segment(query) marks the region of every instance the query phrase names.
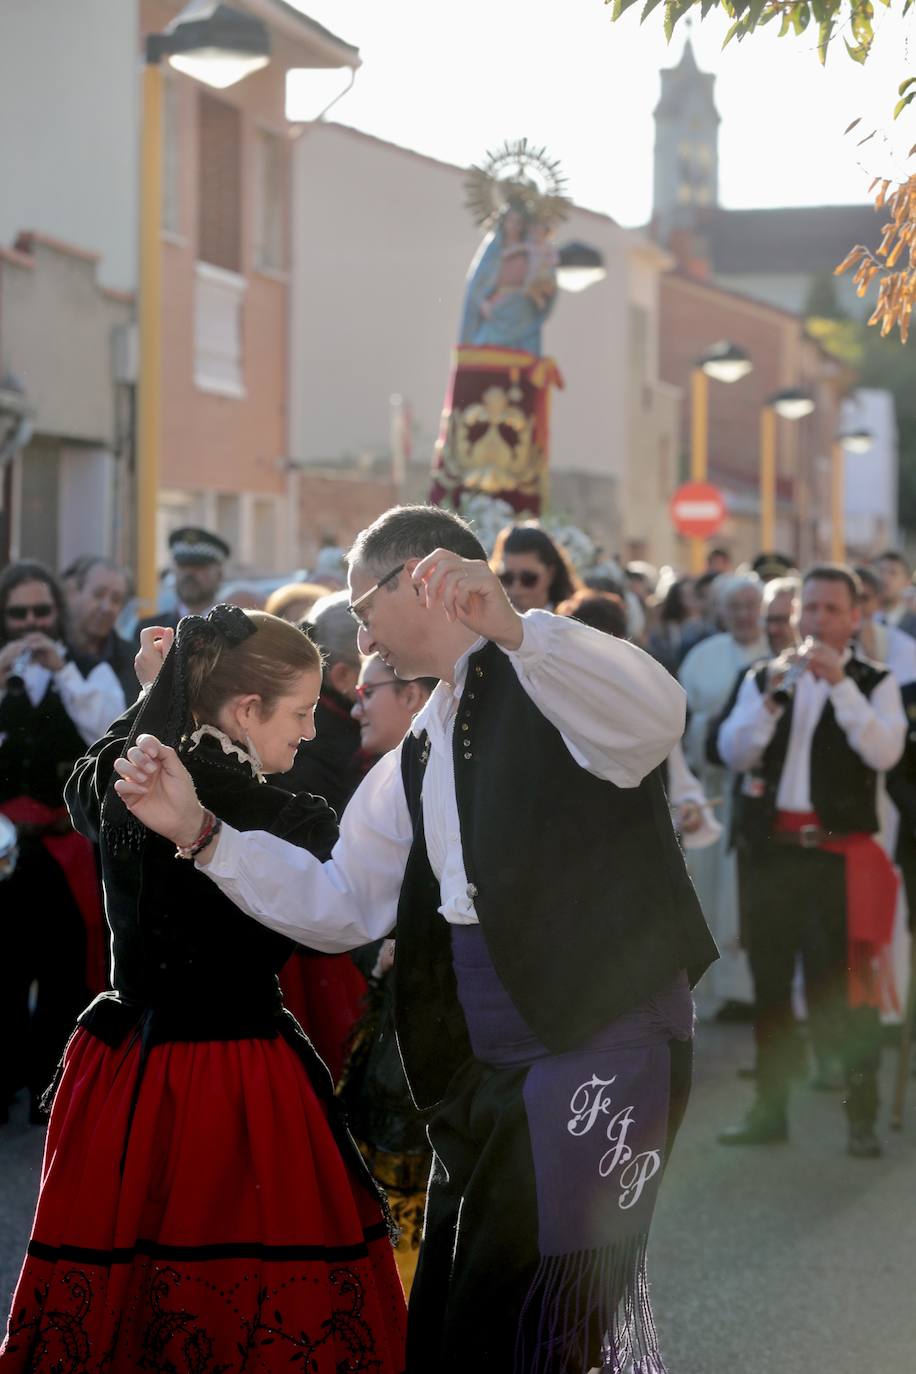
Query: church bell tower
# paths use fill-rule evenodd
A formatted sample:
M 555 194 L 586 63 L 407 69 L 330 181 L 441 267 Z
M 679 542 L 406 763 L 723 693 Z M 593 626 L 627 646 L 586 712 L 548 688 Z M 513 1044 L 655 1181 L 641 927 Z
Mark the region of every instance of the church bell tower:
M 699 71 L 689 35 L 679 65 L 661 71 L 661 96 L 654 113 L 656 128 L 654 163 L 653 221 L 657 238 L 664 245 L 673 230 L 693 228 L 699 213 L 718 204 L 718 128 L 720 121 L 714 98 L 715 75 Z

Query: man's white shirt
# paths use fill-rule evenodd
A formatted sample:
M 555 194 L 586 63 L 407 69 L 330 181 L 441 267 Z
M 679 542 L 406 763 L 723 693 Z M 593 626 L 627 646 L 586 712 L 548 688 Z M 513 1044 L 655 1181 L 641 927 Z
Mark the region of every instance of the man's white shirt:
M 414 837 L 404 792 L 399 748 L 381 758 L 355 792 L 342 819 L 340 837 L 329 860 L 323 863 L 307 852 L 264 832 L 239 832 L 225 824 L 205 871 L 234 903 L 265 926 L 326 952 L 340 952 L 388 935 L 394 926 L 405 865 Z M 634 787 L 666 757 L 683 732 L 686 696 L 676 681 L 642 649 L 576 622 L 544 611 L 530 611 L 523 618 L 523 644 L 508 656 L 526 693 L 559 730 L 570 753 L 581 767 L 621 787 Z M 422 794 L 424 828 L 431 867 L 440 884 L 440 912 L 453 924 L 475 924 L 474 889 L 468 884 L 461 847 L 453 761 L 453 738 L 457 709 L 466 678 L 470 656 L 486 642 L 480 639 L 456 664 L 454 687 L 441 681 L 412 725 L 415 735 L 427 731 L 430 747 Z
M 827 702 L 831 702 L 837 720 L 851 747 L 870 768 L 883 773 L 895 765 L 902 755 L 907 727 L 899 687 L 890 671 L 867 699 L 850 677 L 845 677 L 836 686 L 805 671 L 796 684 L 788 747 L 775 802 L 781 811 L 812 812 L 810 765 L 812 738 Z M 718 750 L 728 767 L 737 772 L 746 772 L 758 766 L 773 736 L 782 712 L 770 712 L 757 685 L 754 671 L 749 672 L 742 683 L 734 709 L 718 730 Z M 850 656 L 848 650 L 843 659 L 844 665 Z

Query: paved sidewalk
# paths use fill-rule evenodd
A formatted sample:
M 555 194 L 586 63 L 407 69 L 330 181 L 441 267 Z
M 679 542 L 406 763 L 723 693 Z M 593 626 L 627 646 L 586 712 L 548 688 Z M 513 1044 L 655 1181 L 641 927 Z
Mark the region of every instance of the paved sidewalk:
M 651 1247 L 653 1295 L 663 1350 L 671 1374 L 888 1374 L 916 1372 L 916 1309 L 913 1274 L 916 1263 L 916 1081 L 912 1081 L 904 1132 L 891 1133 L 886 1125 L 896 1053 L 886 1049 L 882 1069 L 884 1159 L 859 1161 L 845 1155 L 845 1128 L 840 1095 L 797 1086 L 790 1106 L 790 1144 L 754 1148 L 722 1147 L 715 1143 L 716 1130 L 741 1118 L 753 1085 L 737 1079 L 738 1066 L 752 1062 L 751 1036 L 748 1028 L 705 1024 L 699 1027 L 696 1085 L 667 1179 L 662 1187 Z
M 653 1294 L 662 1343 L 670 1374 L 888 1374 L 916 1372 L 916 1306 L 912 1271 L 916 1268 L 916 1080 L 912 1084 L 909 1118 L 902 1134 L 881 1130 L 888 1151 L 879 1162 L 848 1159 L 840 1096 L 797 1088 L 791 1110 L 792 1143 L 753 1149 L 722 1148 L 714 1143 L 717 1129 L 739 1118 L 750 1097 L 750 1086 L 737 1078 L 737 1068 L 751 1061 L 751 1039 L 747 1027 L 701 1025 L 694 1092 L 659 1203 L 651 1251 Z M 10 1126 L 0 1129 L 0 1304 L 4 1321 L 29 1229 L 39 1174 L 44 1131 L 26 1126 L 21 1103 Z M 887 1104 L 896 1055 L 885 1051 L 882 1093 Z

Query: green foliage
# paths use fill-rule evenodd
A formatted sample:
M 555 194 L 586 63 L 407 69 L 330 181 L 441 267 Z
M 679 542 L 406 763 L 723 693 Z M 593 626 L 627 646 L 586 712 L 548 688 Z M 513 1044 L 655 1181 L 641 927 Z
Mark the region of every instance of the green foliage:
M 781 19 L 779 37 L 791 35 L 798 37 L 804 34 L 812 22 L 817 26 L 818 51 L 821 62 L 825 62 L 830 44 L 837 33 L 842 34 L 848 57 L 860 64 L 867 60 L 874 38 L 874 5 L 871 0 L 664 0 L 664 29 L 669 42 L 678 22 L 693 9 L 699 8 L 702 19 L 716 8 L 734 21 L 726 34 L 724 45 L 736 38 L 739 42 L 761 27 L 777 18 Z M 612 6 L 612 19 L 617 20 L 637 0 L 603 0 Z M 645 0 L 641 15 L 642 23 L 663 0 Z M 898 0 L 905 15 L 916 0 Z M 880 0 L 885 7 L 891 7 L 896 0 Z M 916 96 L 915 90 L 898 108 Z

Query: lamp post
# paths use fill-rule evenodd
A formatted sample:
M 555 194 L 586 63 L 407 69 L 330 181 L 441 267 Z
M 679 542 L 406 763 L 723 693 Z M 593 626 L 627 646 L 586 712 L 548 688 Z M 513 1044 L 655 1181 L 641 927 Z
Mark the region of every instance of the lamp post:
M 815 408 L 815 402 L 807 392 L 793 387 L 779 391 L 767 399 L 760 412 L 760 546 L 762 551 L 771 551 L 775 545 L 776 455 L 776 421 L 778 417 L 791 421 L 797 421 L 811 414 Z
M 691 373 L 691 481 L 699 483 L 706 482 L 708 474 L 708 402 L 710 378 L 728 384 L 738 381 L 752 371 L 753 365 L 745 350 L 725 340 L 711 346 L 695 361 Z M 690 538 L 690 566 L 693 576 L 702 572 L 706 541 L 701 538 Z
M 270 58 L 270 37 L 263 22 L 218 0 L 192 0 L 163 32 L 146 38 L 142 113 L 139 268 L 139 365 L 137 420 L 136 526 L 137 590 L 142 612 L 154 610 L 156 594 L 156 516 L 158 504 L 161 434 L 161 276 L 162 126 L 163 58 L 174 68 L 216 89 L 223 89 L 265 66 Z
M 857 429 L 836 437 L 832 446 L 831 467 L 831 560 L 839 563 L 845 561 L 845 453 L 864 454 L 871 450 L 874 440 L 870 430 Z

